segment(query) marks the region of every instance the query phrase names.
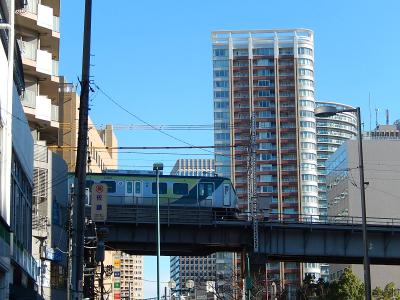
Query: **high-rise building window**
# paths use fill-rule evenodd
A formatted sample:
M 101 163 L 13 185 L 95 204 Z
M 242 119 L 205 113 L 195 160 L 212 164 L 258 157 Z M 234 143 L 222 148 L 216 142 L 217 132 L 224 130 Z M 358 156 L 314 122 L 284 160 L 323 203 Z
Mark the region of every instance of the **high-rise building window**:
M 229 85 L 228 81 L 214 81 L 214 87 L 221 88 L 225 88 L 229 86 Z
M 282 55 L 293 55 L 293 48 L 279 48 L 279 54 Z
M 298 54 L 304 54 L 312 56 L 313 54 L 313 50 L 309 48 L 303 47 L 299 47 L 298 50 Z
M 226 49 L 214 49 L 214 56 L 221 57 L 226 57 L 228 52 Z
M 228 98 L 229 96 L 229 92 L 227 91 L 215 91 L 214 93 L 214 97 L 217 98 Z
M 299 68 L 298 73 L 299 71 L 299 75 L 304 76 L 314 76 L 314 72 L 313 71 L 309 69 Z
M 274 49 L 272 48 L 256 48 L 254 49 L 253 50 L 253 55 L 258 55 L 262 56 L 273 55 L 274 53 Z
M 214 76 L 217 77 L 227 77 L 229 75 L 229 71 L 227 70 L 218 70 L 214 71 Z
M 311 59 L 303 58 L 299 58 L 298 61 L 299 64 L 302 65 L 308 65 L 313 66 L 313 61 Z
M 269 69 L 257 69 L 259 70 L 255 70 L 254 75 L 257 76 L 272 76 L 274 75 L 274 71 Z
M 274 64 L 274 60 L 272 59 L 256 59 L 258 60 L 254 60 L 254 62 L 253 62 L 255 66 L 273 66 Z

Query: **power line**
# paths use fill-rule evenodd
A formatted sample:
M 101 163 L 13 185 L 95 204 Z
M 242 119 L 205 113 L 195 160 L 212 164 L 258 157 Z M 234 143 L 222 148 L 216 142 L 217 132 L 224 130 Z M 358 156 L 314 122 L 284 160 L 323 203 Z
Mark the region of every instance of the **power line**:
M 194 146 L 194 145 L 172 135 L 162 130 L 147 122 L 141 118 L 131 112 L 120 104 L 104 91 L 96 84 L 94 84 L 97 89 L 110 101 L 120 108 L 120 109 L 124 111 L 142 123 L 143 123 L 149 126 L 155 130 L 173 139 L 189 146 Z M 210 152 L 210 151 L 206 149 L 198 148 L 206 152 Z
M 192 145 L 190 146 L 120 146 L 116 147 L 98 146 L 90 147 L 91 149 L 95 149 L 95 150 L 99 149 L 114 150 L 146 150 L 177 149 L 212 149 L 229 148 L 233 148 L 238 147 L 237 145 L 221 146 L 216 145 L 216 146 L 212 145 L 212 146 L 208 145 L 204 146 L 196 146 Z M 46 146 L 50 149 L 77 149 L 77 147 L 75 146 L 68 146 L 48 145 L 50 146 Z

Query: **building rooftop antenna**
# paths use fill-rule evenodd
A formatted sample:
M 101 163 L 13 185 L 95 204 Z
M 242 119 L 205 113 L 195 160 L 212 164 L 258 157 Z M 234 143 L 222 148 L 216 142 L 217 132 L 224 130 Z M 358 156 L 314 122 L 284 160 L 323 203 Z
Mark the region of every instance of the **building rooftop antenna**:
M 371 96 L 370 91 L 368 97 L 369 113 L 369 131 L 373 130 L 372 129 L 371 118 L 372 120 L 371 105 Z
M 389 109 L 386 109 L 386 125 L 389 125 Z

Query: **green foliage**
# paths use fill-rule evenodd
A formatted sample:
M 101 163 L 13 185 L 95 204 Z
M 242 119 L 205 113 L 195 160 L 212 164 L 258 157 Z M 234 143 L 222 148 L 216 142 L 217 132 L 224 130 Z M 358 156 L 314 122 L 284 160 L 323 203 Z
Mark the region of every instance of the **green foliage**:
M 391 282 L 387 284 L 383 290 L 379 287 L 377 287 L 373 290 L 372 294 L 375 300 L 400 300 L 400 291 L 398 290 L 393 282 Z
M 338 281 L 327 283 L 321 280 L 314 284 L 314 293 L 305 297 L 300 299 L 316 299 L 320 300 L 324 299 L 329 300 L 335 300 L 339 299 L 344 300 L 364 300 L 364 286 L 360 280 L 353 273 L 350 269 L 345 269 Z
M 372 297 L 373 295 L 374 299 L 379 300 L 384 299 L 384 296 L 383 291 L 380 287 L 376 287 L 372 292 Z
M 355 276 L 351 270 L 346 268 L 343 273 L 339 279 L 336 291 L 336 299 L 361 300 L 365 299 L 364 298 L 364 287 L 360 279 Z

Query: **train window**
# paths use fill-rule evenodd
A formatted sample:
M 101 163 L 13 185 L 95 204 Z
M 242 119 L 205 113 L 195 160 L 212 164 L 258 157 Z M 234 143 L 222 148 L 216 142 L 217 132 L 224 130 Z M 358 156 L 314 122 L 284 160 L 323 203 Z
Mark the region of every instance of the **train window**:
M 162 194 L 167 194 L 167 183 L 159 183 L 159 193 Z M 156 182 L 152 182 L 152 193 L 155 194 L 157 193 L 156 184 Z
M 126 184 L 126 193 L 128 194 L 132 194 L 133 192 L 133 182 L 131 181 L 127 181 Z
M 188 184 L 184 183 L 174 183 L 173 186 L 173 193 L 177 195 L 188 195 Z
M 94 183 L 94 181 L 92 180 L 86 180 L 86 188 L 92 189 L 91 188 Z
M 203 197 L 205 198 L 209 196 L 212 196 L 214 189 L 214 187 L 212 183 L 199 183 L 198 185 L 198 189 L 199 197 L 203 198 Z
M 135 181 L 135 195 L 140 195 L 141 193 L 141 182 L 139 181 Z
M 101 183 L 103 183 L 107 185 L 107 189 L 108 193 L 115 193 L 116 191 L 116 182 L 114 181 L 101 181 Z
M 228 184 L 224 184 L 224 193 L 223 204 L 227 206 L 230 205 L 230 185 Z

